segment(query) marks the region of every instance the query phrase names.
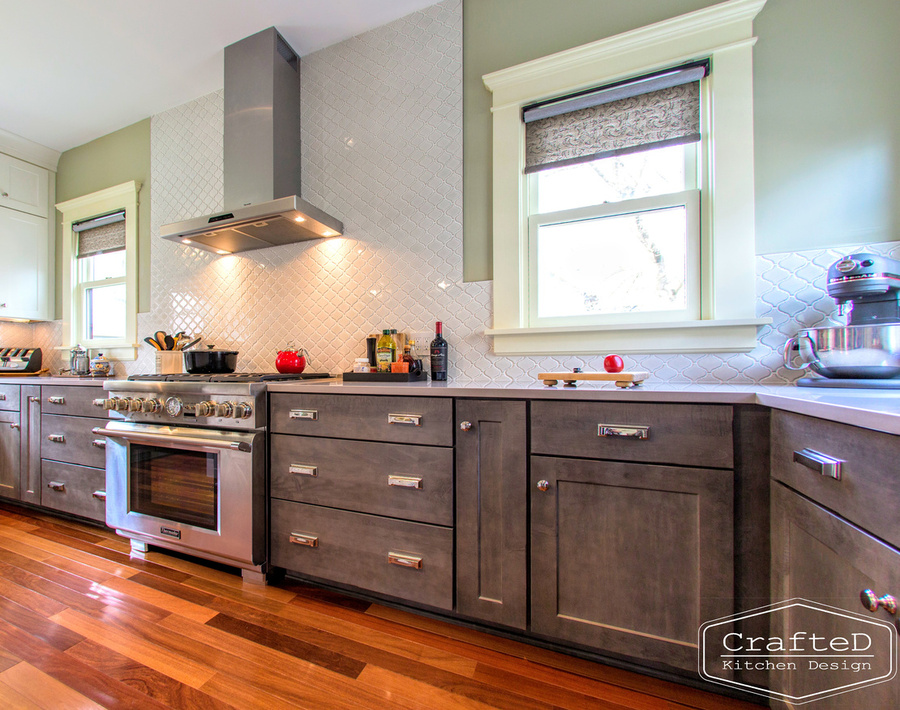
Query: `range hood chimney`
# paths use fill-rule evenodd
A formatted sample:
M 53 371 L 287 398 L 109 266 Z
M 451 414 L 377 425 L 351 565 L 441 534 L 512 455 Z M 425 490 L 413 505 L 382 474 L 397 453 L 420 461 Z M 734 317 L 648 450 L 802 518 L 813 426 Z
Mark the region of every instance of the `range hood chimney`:
M 283 38 L 271 27 L 226 47 L 224 51 L 224 196 L 225 212 L 166 225 L 159 231 L 163 238 L 221 254 L 233 253 L 343 234 L 343 223 L 300 198 L 301 171 L 300 116 L 300 59 Z

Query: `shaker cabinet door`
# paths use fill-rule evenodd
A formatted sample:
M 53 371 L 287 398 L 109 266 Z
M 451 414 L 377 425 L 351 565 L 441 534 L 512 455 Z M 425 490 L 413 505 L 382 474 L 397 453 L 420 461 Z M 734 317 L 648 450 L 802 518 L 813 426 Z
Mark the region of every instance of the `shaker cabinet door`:
M 0 265 L 0 317 L 39 320 L 47 320 L 49 313 L 49 248 L 48 221 L 46 217 L 40 217 L 0 207 L 0 248 L 4 257 Z
M 457 559 L 457 607 L 459 612 L 468 616 L 521 629 L 527 626 L 527 496 L 526 403 L 522 401 L 486 400 L 461 400 L 457 401 L 456 521 Z
M 696 671 L 698 630 L 701 624 L 733 613 L 733 471 L 531 456 L 531 537 L 532 631 L 605 652 Z
M 861 604 L 861 591 L 871 590 L 879 597 L 891 595 L 900 601 L 900 552 L 777 482 L 772 482 L 772 603 L 795 599 L 807 600 L 896 625 L 897 617 L 880 607 L 871 612 Z M 853 684 L 861 676 L 842 667 L 845 659 L 815 659 L 817 663 L 836 662 L 840 667 L 834 670 L 808 671 L 809 658 L 802 658 L 800 671 L 771 671 L 770 688 L 795 699 Z M 886 682 L 819 699 L 801 706 L 822 710 L 868 710 L 900 707 L 900 679 L 896 676 Z M 782 639 L 798 631 L 819 631 L 822 637 L 846 637 L 849 631 L 862 630 L 857 626 L 848 627 L 848 620 L 837 614 L 812 614 L 804 606 L 797 606 L 772 616 L 771 635 Z M 889 660 L 875 653 L 872 659 L 863 659 L 875 664 Z M 796 707 L 773 700 L 772 707 Z
M 0 411 L 0 495 L 16 499 L 20 498 L 20 449 L 21 441 L 20 418 L 20 412 Z

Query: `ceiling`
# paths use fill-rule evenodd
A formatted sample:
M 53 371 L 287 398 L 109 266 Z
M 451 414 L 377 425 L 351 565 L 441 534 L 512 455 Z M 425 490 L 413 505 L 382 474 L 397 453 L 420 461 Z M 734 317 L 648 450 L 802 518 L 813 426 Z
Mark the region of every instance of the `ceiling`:
M 300 57 L 436 3 L 431 0 L 0 0 L 0 128 L 55 150 L 64 151 L 223 87 L 223 47 L 267 27 L 275 26 Z

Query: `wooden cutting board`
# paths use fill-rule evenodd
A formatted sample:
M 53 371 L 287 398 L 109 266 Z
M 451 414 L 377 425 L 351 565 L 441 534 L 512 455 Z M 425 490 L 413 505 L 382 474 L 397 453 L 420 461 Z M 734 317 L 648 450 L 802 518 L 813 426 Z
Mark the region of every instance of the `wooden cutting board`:
M 537 375 L 538 379 L 548 386 L 556 386 L 561 379 L 566 385 L 572 387 L 577 386 L 577 381 L 614 381 L 617 387 L 627 388 L 640 385 L 650 374 L 645 371 L 624 371 L 619 373 L 597 372 L 544 372 Z

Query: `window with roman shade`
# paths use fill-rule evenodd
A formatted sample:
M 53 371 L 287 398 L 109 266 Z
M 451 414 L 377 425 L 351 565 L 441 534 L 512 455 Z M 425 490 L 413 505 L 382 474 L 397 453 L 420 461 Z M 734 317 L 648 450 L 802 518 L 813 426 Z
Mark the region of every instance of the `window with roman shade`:
M 90 219 L 73 225 L 72 229 L 77 235 L 77 258 L 82 259 L 98 255 L 126 249 L 125 210 L 111 214 Z

